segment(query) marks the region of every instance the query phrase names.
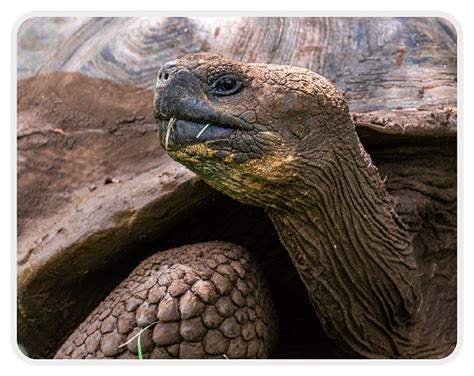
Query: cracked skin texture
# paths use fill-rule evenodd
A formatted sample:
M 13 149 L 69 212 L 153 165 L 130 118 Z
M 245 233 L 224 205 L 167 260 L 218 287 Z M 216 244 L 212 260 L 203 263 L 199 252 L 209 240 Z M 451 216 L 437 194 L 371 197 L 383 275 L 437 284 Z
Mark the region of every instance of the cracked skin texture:
M 269 356 L 277 338 L 276 316 L 268 288 L 258 268 L 245 249 L 234 244 L 214 241 L 181 247 L 158 253 L 144 260 L 88 317 L 68 338 L 55 355 L 56 359 L 94 359 L 101 358 L 138 359 L 137 335 L 141 330 L 140 343 L 144 359 L 203 358 L 265 358 Z
M 315 310 L 328 335 L 349 355 L 373 358 L 440 358 L 448 356 L 456 345 L 456 212 L 455 163 L 447 165 L 449 173 L 441 177 L 426 170 L 414 168 L 417 179 L 405 192 L 420 192 L 421 200 L 394 206 L 395 197 L 390 197 L 377 169 L 359 141 L 343 94 L 324 78 L 309 70 L 286 66 L 240 63 L 215 54 L 196 54 L 165 64 L 160 72 L 156 88 L 155 111 L 161 143 L 171 157 L 194 171 L 213 187 L 239 201 L 265 208 L 300 275 Z

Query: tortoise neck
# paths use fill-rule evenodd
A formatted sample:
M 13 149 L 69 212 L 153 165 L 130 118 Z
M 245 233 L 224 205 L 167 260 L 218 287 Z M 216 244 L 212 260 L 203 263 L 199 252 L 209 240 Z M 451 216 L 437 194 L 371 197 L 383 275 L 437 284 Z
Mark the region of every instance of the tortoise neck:
M 302 158 L 299 171 L 303 171 L 289 189 L 289 201 L 291 207 L 281 211 L 269 210 L 269 214 L 273 221 L 281 239 L 307 288 L 312 303 L 323 325 L 330 336 L 348 346 L 348 350 L 364 356 L 394 357 L 401 356 L 409 325 L 418 306 L 416 279 L 414 275 L 416 264 L 409 237 L 394 210 L 377 172 L 368 155 L 356 138 L 354 147 L 340 151 L 334 150 L 332 156 L 325 161 Z

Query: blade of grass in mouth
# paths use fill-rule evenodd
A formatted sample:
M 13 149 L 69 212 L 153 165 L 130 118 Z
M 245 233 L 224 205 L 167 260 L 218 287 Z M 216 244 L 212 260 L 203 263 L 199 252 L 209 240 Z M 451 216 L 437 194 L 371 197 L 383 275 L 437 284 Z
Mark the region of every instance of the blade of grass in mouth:
M 196 139 L 200 137 L 203 132 L 208 128 L 210 124 L 209 123 L 205 125 L 201 131 L 197 134 Z

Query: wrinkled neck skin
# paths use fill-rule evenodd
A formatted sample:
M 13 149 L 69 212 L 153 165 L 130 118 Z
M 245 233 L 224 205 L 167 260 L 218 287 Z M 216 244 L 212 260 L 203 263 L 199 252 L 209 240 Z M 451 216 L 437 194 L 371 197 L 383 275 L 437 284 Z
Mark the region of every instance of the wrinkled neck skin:
M 420 301 L 416 279 L 416 264 L 410 239 L 393 209 L 377 172 L 354 132 L 354 139 L 341 145 L 323 160 L 308 153 L 298 156 L 296 170 L 300 171 L 286 188 L 288 201 L 284 208 L 266 208 L 306 287 L 313 305 L 328 334 L 350 353 L 366 357 L 410 357 L 409 353 L 414 344 L 416 315 L 420 308 Z

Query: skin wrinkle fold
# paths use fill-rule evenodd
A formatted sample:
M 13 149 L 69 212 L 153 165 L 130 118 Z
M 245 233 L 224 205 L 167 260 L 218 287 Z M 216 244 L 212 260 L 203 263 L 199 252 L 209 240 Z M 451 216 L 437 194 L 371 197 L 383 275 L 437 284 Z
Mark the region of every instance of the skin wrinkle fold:
M 344 316 L 345 315 L 347 314 L 347 310 L 346 310 L 344 305 L 339 302 L 337 295 L 334 289 L 331 288 L 329 284 L 325 281 L 324 282 L 323 280 L 321 284 L 327 292 L 329 294 L 333 296 L 339 303 L 339 305 L 340 311 L 344 312 Z M 356 349 L 362 347 L 362 350 L 359 350 L 359 353 L 363 354 L 369 352 L 370 352 L 370 350 L 369 346 L 366 346 L 367 342 L 360 340 L 355 344 Z M 348 327 L 349 331 L 351 331 L 351 334 L 356 337 L 358 336 L 358 332 L 352 332 L 349 325 Z M 340 334 L 344 337 L 345 337 L 344 333 L 338 333 Z
M 367 237 L 372 238 L 371 241 L 375 242 L 379 241 L 380 238 L 373 236 L 371 231 L 367 231 L 369 226 L 360 226 L 359 229 L 361 231 L 352 231 L 347 233 L 351 234 L 355 234 L 356 235 L 356 237 L 359 232 L 364 232 L 364 233 Z M 347 197 L 352 203 L 354 207 L 354 202 L 352 199 L 353 196 L 349 195 L 351 194 L 347 194 L 343 197 Z M 360 213 L 356 210 L 350 212 L 351 217 L 352 215 L 352 219 L 354 219 L 354 215 Z M 396 259 L 391 259 L 391 261 L 402 261 L 398 258 L 395 260 Z M 352 222 L 357 225 L 359 225 L 357 221 Z M 363 218 L 359 218 L 360 221 L 363 221 Z M 390 267 L 390 264 L 386 264 L 387 267 Z M 362 246 L 362 243 L 358 243 L 361 244 Z M 345 192 L 348 193 L 350 192 Z
M 351 199 L 353 197 L 349 194 L 345 194 L 345 195 L 340 192 L 339 194 L 342 198 L 343 197 Z M 373 287 L 373 291 L 377 291 L 379 289 L 375 286 L 371 286 Z M 351 273 L 347 272 L 347 268 L 345 268 L 346 270 L 346 274 L 349 275 L 349 279 L 350 278 L 350 274 Z M 382 302 L 385 300 L 379 296 L 379 300 Z M 351 215 L 354 213 L 357 213 L 357 211 L 350 211 Z M 364 302 L 364 299 L 360 299 L 360 301 Z M 337 184 L 338 187 L 342 185 L 341 184 Z M 337 251 L 336 253 L 335 252 L 336 256 L 338 255 Z M 347 232 L 350 234 L 353 232 Z M 338 269 L 334 268 L 332 269 L 336 270 Z M 385 309 L 386 313 L 387 315 L 387 311 Z M 344 218 L 343 214 L 342 217 L 343 218 Z M 343 205 L 339 206 L 342 207 Z M 332 262 L 332 259 L 331 260 Z
M 189 146 L 169 151 L 172 157 L 194 171 L 213 187 L 241 202 L 265 208 L 306 287 L 314 307 L 328 334 L 349 352 L 369 357 L 416 357 L 420 354 L 435 354 L 430 338 L 431 332 L 420 318 L 423 298 L 420 288 L 420 268 L 415 258 L 412 236 L 393 208 L 393 204 L 371 159 L 360 144 L 343 95 L 321 76 L 304 69 L 260 64 L 242 64 L 210 53 L 186 56 L 177 62 L 211 86 L 218 66 L 221 74 L 234 74 L 246 81 L 242 90 L 230 96 L 213 98 L 204 86 L 204 92 L 216 111 L 232 114 L 228 108 L 242 106 L 255 111 L 255 122 L 234 132 L 224 139 L 229 143 L 229 152 L 217 155 L 215 147 L 218 143 L 207 142 L 204 148 Z M 232 115 L 247 124 L 242 111 L 234 111 Z M 202 61 L 197 72 L 193 67 L 194 60 Z M 422 189 L 414 185 L 413 190 L 425 194 Z M 447 345 L 443 342 L 438 348 L 445 349 Z M 157 96 L 166 97 L 157 89 Z M 157 105 L 165 105 L 161 99 Z
M 350 307 L 351 305 L 346 303 L 345 305 L 343 303 L 341 306 L 341 303 L 339 308 L 341 309 L 344 309 L 344 305 L 345 307 Z M 333 262 L 333 261 L 331 257 L 329 256 L 326 257 L 331 261 L 332 264 Z M 338 270 L 334 268 L 333 268 L 332 270 Z M 336 295 L 332 294 L 330 295 L 334 296 Z M 324 284 L 325 286 L 327 285 L 325 284 Z
M 353 195 L 349 194 L 351 192 L 346 192 L 346 194 L 345 195 L 341 194 L 340 196 L 350 200 L 352 200 Z M 372 237 L 371 232 L 366 230 L 366 226 L 361 226 L 362 231 L 367 231 L 366 234 L 367 236 Z M 350 211 L 350 214 L 353 215 L 354 213 L 358 213 L 358 211 L 356 210 L 354 211 Z M 372 241 L 376 241 L 381 238 L 375 237 L 374 238 Z M 333 205 L 333 203 L 329 203 L 329 205 L 326 205 L 326 207 L 332 205 Z M 349 182 L 347 182 L 346 187 L 349 186 Z M 354 232 L 349 232 L 347 233 L 351 234 Z M 385 229 L 379 229 L 383 231 Z M 344 177 L 345 175 L 343 174 L 342 176 Z M 324 199 L 320 201 L 323 201 L 324 203 Z M 356 221 L 353 223 L 357 223 Z M 357 234 L 357 230 L 355 233 Z M 331 195 L 328 196 L 331 197 Z
M 344 186 L 350 186 L 351 180 L 350 182 L 348 178 L 347 180 L 347 175 L 350 173 L 346 170 L 344 174 L 342 174 L 342 176 L 346 182 L 347 184 Z M 391 239 L 385 242 L 388 244 L 395 244 L 397 243 L 393 240 L 397 240 L 405 242 L 405 241 L 404 237 L 403 239 Z M 355 196 L 349 193 L 353 193 L 346 190 L 346 194 L 347 193 L 345 197 L 349 197 L 349 199 L 353 199 L 351 198 Z M 369 202 L 373 202 L 372 197 L 364 196 L 364 200 Z M 369 221 L 373 218 L 367 214 L 370 214 L 366 210 L 365 215 L 367 215 L 367 220 Z M 383 226 L 384 223 L 375 222 L 375 226 Z M 386 229 L 379 227 L 378 230 L 383 232 L 387 230 Z M 406 246 L 401 246 L 400 249 L 402 250 L 406 248 Z M 339 162 L 339 166 L 342 170 L 343 168 L 342 166 Z M 361 197 L 359 197 L 359 201 L 363 201 Z M 384 239 L 382 238 L 378 238 L 383 241 Z M 370 222 L 371 226 L 374 222 Z M 373 206 L 374 209 L 378 206 Z M 392 235 L 389 232 L 388 236 Z M 366 235 L 370 235 L 370 231 L 369 233 Z M 356 210 L 357 214 L 358 210 Z M 363 228 L 365 227 L 364 225 Z

